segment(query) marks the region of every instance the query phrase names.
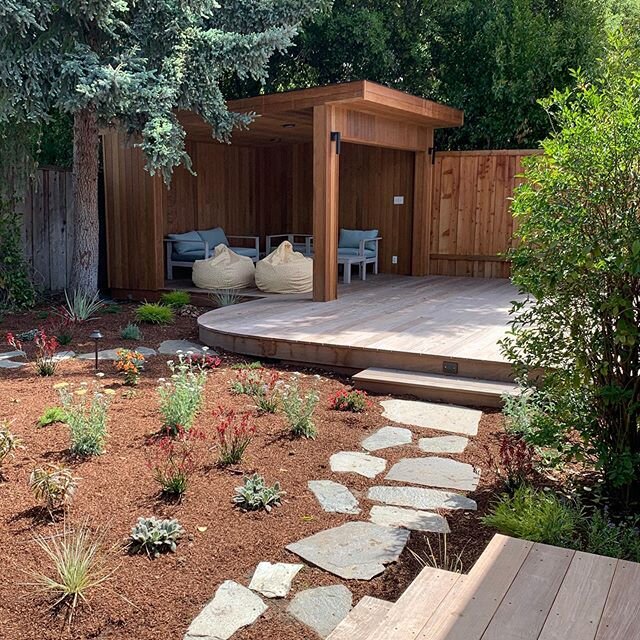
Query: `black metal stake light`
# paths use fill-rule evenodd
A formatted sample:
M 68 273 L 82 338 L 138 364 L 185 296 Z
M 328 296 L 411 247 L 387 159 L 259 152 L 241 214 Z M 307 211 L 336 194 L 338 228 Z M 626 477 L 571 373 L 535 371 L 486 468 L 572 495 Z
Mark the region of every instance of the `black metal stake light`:
M 99 341 L 104 337 L 99 330 L 96 330 L 91 333 L 89 337 L 94 340 L 95 348 L 95 370 L 98 371 L 99 351 Z

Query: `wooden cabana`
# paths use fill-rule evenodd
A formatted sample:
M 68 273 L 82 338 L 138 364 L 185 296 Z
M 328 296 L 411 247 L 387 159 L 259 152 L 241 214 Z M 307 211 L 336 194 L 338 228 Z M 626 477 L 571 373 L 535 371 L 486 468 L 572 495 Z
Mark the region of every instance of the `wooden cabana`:
M 380 270 L 385 273 L 420 276 L 429 274 L 430 211 L 435 128 L 460 126 L 464 121 L 462 111 L 365 81 L 253 97 L 228 103 L 231 110 L 258 114 L 250 129 L 235 131 L 231 145 L 220 144 L 211 138 L 210 128 L 193 113 L 178 114 L 187 132 L 186 144 L 196 175 L 178 168 L 168 190 L 158 176 L 152 178 L 144 170 L 144 160 L 139 149 L 127 144 L 123 132 L 111 131 L 103 135 L 108 272 L 109 285 L 115 295 L 151 298 L 165 288 L 163 239 L 166 234 L 222 226 L 228 234 L 265 236 L 278 233 L 312 233 L 314 238 L 314 301 L 328 301 L 337 298 L 338 267 L 337 252 L 339 228 L 378 229 L 383 239 L 380 248 Z

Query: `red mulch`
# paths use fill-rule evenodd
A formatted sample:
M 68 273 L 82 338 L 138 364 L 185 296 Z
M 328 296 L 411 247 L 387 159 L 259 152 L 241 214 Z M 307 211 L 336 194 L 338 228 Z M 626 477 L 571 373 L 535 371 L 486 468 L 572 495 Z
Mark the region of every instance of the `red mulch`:
M 300 559 L 283 549 L 288 543 L 358 517 L 324 513 L 305 485 L 310 479 L 333 479 L 348 485 L 359 499 L 365 516 L 371 505 L 365 498 L 367 488 L 381 481 L 332 474 L 327 463 L 332 452 L 357 449 L 365 435 L 388 423 L 377 401 L 362 415 L 328 410 L 329 397 L 349 384 L 344 378 L 302 369 L 301 387 L 318 389 L 321 399 L 315 418 L 320 433 L 315 441 L 289 439 L 282 415 L 256 415 L 249 398 L 230 394 L 229 384 L 236 374 L 229 366 L 239 358 L 224 353 L 222 367 L 209 375 L 206 391 L 206 405 L 195 424 L 209 435 L 206 461 L 193 477 L 184 500 L 179 504 L 164 502 L 147 466 L 148 436 L 160 427 L 155 389 L 159 377 L 168 375 L 164 356 L 150 358 L 134 397 L 126 398 L 111 362 L 99 365 L 106 375 L 99 383 L 119 389 L 110 409 L 108 446 L 105 455 L 83 462 L 69 459 L 67 430 L 63 424 L 38 429 L 35 423 L 45 408 L 58 402 L 53 383 L 95 381 L 92 361 L 62 362 L 54 378 L 38 378 L 30 368 L 0 372 L 0 418 L 8 419 L 26 447 L 5 464 L 5 480 L 0 483 L 0 526 L 2 578 L 0 582 L 0 638 L 10 640 L 110 639 L 117 640 L 181 640 L 188 625 L 224 579 L 232 579 L 246 585 L 260 560 L 294 562 Z M 108 543 L 123 544 L 138 516 L 151 515 L 177 518 L 187 531 L 176 552 L 153 560 L 141 556 L 118 555 L 117 570 L 106 588 L 89 593 L 89 606 L 81 607 L 70 628 L 65 626 L 63 616 L 50 611 L 50 597 L 27 586 L 29 570 L 47 570 L 47 562 L 33 541 L 33 534 L 49 534 L 61 528 L 48 522 L 30 492 L 27 481 L 34 466 L 53 462 L 70 464 L 81 481 L 67 518 L 73 523 L 88 521 L 93 528 L 106 528 Z M 449 513 L 451 554 L 461 553 L 465 572 L 471 567 L 493 534 L 479 520 L 499 483 L 492 469 L 503 425 L 500 413 L 484 413 L 479 432 L 463 455 L 452 456 L 483 469 L 479 489 L 473 496 L 479 503 L 478 513 Z M 257 433 L 238 468 L 222 470 L 215 465 L 212 410 L 219 405 L 252 414 Z M 366 594 L 394 601 L 421 569 L 409 549 L 422 556 L 426 551 L 425 536 L 414 533 L 400 560 L 370 582 L 344 582 L 354 594 L 354 602 Z M 231 495 L 245 473 L 260 472 L 269 483 L 278 480 L 287 494 L 282 506 L 268 513 L 242 513 L 232 508 Z M 287 601 L 269 601 L 269 609 L 261 621 L 237 634 L 238 640 L 313 640 L 315 635 L 286 615 Z M 105 315 L 78 328 L 71 345 L 63 347 L 77 352 L 92 351 L 89 333 L 99 327 L 105 336 L 100 348 L 123 346 L 118 330 L 133 318 L 133 307 L 125 306 L 119 314 Z M 179 318 L 172 327 L 143 327 L 142 345 L 155 348 L 166 338 L 198 338 L 195 319 Z M 341 583 L 341 579 L 309 566 L 296 576 L 292 593 L 314 586 Z M 0 334 L 30 329 L 49 322 L 34 312 L 6 317 L 0 327 Z M 384 451 L 391 464 L 402 457 L 421 455 L 415 446 Z M 286 379 L 292 377 L 293 367 L 271 365 Z M 432 435 L 425 429 L 413 429 L 417 435 Z

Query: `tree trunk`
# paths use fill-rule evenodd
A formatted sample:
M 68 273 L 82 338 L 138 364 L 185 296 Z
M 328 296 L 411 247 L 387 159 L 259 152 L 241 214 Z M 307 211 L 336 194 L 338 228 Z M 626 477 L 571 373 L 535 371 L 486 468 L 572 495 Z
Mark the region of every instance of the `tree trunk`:
M 98 288 L 99 230 L 98 199 L 98 160 L 99 138 L 96 113 L 92 108 L 85 108 L 75 113 L 74 122 L 73 193 L 74 215 L 74 232 L 73 265 L 71 279 L 71 290 L 94 294 Z

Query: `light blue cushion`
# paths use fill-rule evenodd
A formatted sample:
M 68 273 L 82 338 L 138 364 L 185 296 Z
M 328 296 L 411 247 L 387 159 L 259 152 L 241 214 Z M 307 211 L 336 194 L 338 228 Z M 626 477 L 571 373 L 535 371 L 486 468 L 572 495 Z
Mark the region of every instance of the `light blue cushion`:
M 173 240 L 178 241 L 173 243 L 173 251 L 177 254 L 187 254 L 204 253 L 204 243 L 202 238 L 196 230 L 181 234 L 169 234 L 168 237 Z
M 351 248 L 359 249 L 359 244 L 361 240 L 373 239 L 378 237 L 378 229 L 370 230 L 356 230 L 340 229 L 338 249 Z M 365 245 L 366 249 L 371 250 L 375 250 L 375 243 L 370 242 Z
M 347 248 L 339 247 L 338 252 L 338 256 L 359 256 L 359 249 L 351 248 Z M 365 257 L 375 257 L 375 251 L 371 249 L 366 249 L 365 247 L 364 253 Z
M 175 252 L 172 253 L 172 260 L 179 262 L 193 262 L 196 260 L 201 260 L 205 258 L 204 252 L 202 249 L 201 251 L 186 253 L 182 253 L 182 254 Z
M 208 243 L 209 250 L 212 253 L 216 246 L 222 244 L 226 246 L 230 246 L 224 230 L 220 227 L 214 228 L 197 232 L 204 242 Z
M 248 257 L 253 258 L 258 258 L 258 253 L 255 248 L 237 247 L 230 247 L 231 251 L 239 255 Z

